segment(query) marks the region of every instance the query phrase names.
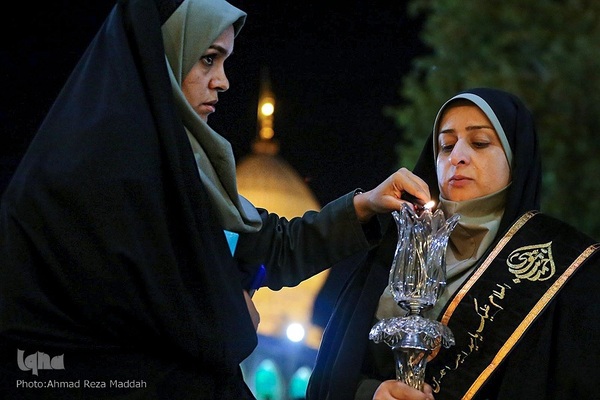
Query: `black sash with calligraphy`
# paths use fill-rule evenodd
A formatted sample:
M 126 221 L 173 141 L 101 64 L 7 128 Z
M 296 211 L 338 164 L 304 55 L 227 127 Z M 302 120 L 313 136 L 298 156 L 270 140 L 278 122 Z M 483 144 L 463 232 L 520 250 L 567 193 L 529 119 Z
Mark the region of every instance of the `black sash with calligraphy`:
M 520 340 L 536 318 L 543 313 L 549 303 L 572 275 L 598 247 L 592 239 L 558 220 L 540 213 L 529 212 L 517 221 L 471 276 L 456 293 L 445 309 L 442 320 L 452 330 L 457 343 L 448 349 L 444 349 L 427 366 L 427 381 L 433 385 L 437 399 L 471 399 L 489 379 Z

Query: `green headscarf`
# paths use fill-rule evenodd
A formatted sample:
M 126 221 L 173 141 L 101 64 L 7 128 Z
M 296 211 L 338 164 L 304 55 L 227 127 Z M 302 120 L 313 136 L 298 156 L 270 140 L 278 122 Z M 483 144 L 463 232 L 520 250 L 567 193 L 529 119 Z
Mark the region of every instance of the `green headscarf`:
M 261 228 L 261 220 L 256 209 L 249 201 L 238 194 L 236 181 L 235 160 L 230 143 L 211 128 L 196 113 L 188 102 L 181 89 L 182 82 L 189 71 L 219 35 L 228 27 L 233 25 L 236 37 L 245 22 L 246 14 L 223 0 L 185 0 L 166 21 L 162 27 L 163 39 L 168 67 L 176 106 L 185 126 L 193 150 L 201 180 L 206 187 L 212 203 L 219 212 L 219 219 L 224 229 L 236 232 L 255 232 Z

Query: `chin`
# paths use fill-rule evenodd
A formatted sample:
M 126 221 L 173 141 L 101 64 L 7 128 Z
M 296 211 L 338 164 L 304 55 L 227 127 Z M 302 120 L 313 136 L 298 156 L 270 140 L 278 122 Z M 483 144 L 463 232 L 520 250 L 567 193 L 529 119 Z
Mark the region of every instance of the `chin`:
M 444 198 L 448 199 L 448 200 L 457 202 L 469 200 L 479 196 L 474 196 L 473 194 L 468 192 L 464 190 L 459 190 L 453 189 L 449 191 L 448 192 L 446 196 L 446 194 L 442 194 Z

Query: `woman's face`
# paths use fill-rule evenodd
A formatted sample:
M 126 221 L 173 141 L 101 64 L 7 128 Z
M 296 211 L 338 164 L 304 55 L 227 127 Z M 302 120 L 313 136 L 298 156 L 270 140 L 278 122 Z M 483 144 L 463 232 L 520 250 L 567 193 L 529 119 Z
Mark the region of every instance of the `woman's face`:
M 507 159 L 498 135 L 487 117 L 480 108 L 474 105 L 450 105 L 444 112 L 440 120 L 437 134 L 439 151 L 436 159 L 438 183 L 442 196 L 450 201 L 464 201 L 484 196 L 499 191 L 508 185 L 511 179 L 510 170 Z
M 206 122 L 209 114 L 215 112 L 215 107 L 218 100 L 218 93 L 226 91 L 229 87 L 229 82 L 225 74 L 224 63 L 233 51 L 234 41 L 234 30 L 233 26 L 228 26 L 214 42 L 204 53 L 185 77 L 182 84 L 182 90 L 187 100 L 199 116 Z

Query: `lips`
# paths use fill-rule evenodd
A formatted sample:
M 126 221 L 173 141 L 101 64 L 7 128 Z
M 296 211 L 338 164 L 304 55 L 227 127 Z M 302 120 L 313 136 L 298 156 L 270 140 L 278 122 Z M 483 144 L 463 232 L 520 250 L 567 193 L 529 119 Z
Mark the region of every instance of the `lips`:
M 212 113 L 213 111 L 214 113 L 216 109 L 215 106 L 216 102 L 212 103 L 203 103 L 202 106 L 203 109 L 207 110 Z
M 449 179 L 448 184 L 457 187 L 461 187 L 471 182 L 473 180 L 470 178 L 465 176 L 459 175 L 454 175 Z

